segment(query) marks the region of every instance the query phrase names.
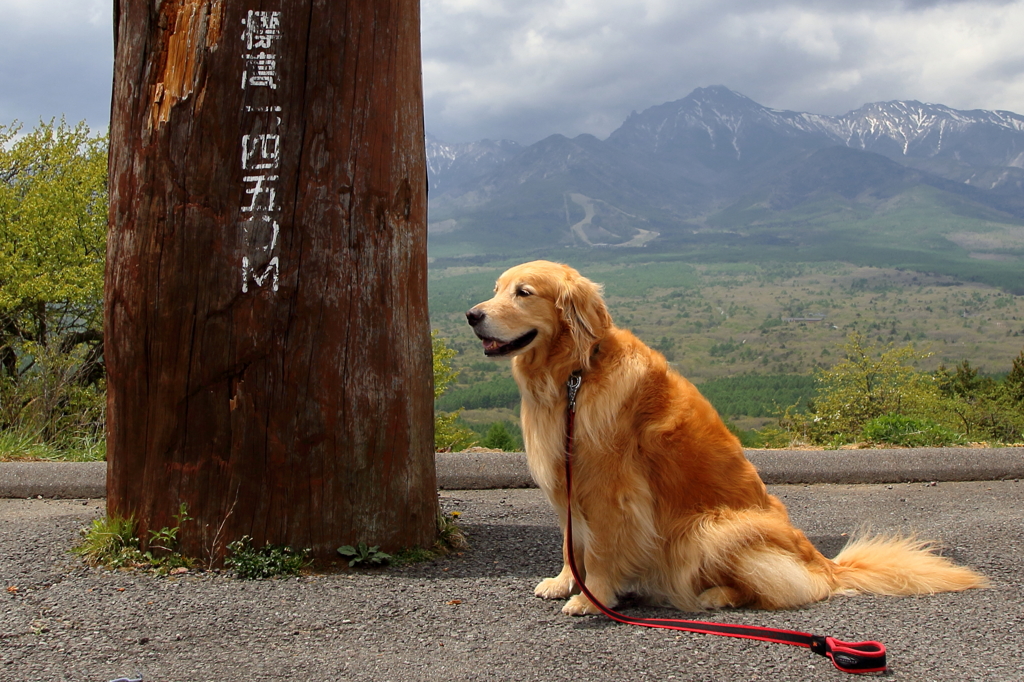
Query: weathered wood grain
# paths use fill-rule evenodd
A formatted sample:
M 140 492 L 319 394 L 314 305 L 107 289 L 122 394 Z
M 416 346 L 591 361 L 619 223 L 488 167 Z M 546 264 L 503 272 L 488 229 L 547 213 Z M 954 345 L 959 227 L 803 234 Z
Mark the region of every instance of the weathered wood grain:
M 426 300 L 426 177 L 423 142 L 418 3 L 414 0 L 285 0 L 245 3 L 216 0 L 118 3 L 110 163 L 110 227 L 106 289 L 108 400 L 108 502 L 110 513 L 137 516 L 143 540 L 148 530 L 171 525 L 181 502 L 195 519 L 181 527 L 181 548 L 191 555 L 220 557 L 226 543 L 248 534 L 259 547 L 265 542 L 312 548 L 318 557 L 330 557 L 340 545 L 363 541 L 388 549 L 433 543 L 436 511 L 430 346 Z M 252 16 L 270 27 L 253 44 Z M 276 33 L 269 15 L 248 12 L 278 12 Z

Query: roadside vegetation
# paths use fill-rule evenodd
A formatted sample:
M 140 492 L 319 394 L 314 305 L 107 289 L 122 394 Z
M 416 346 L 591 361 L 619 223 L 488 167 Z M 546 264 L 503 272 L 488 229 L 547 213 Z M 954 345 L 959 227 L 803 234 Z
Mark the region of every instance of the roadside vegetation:
M 788 445 L 1017 443 L 1023 440 L 1024 296 L 1010 294 L 1024 285 L 1018 278 L 1000 289 L 947 275 L 926 274 L 913 261 L 880 269 L 837 262 L 798 262 L 799 253 L 773 262 L 691 262 L 684 253 L 568 249 L 551 257 L 571 263 L 604 286 L 613 318 L 662 353 L 713 402 L 746 446 Z M 23 459 L 104 460 L 105 395 L 102 302 L 106 217 L 106 138 L 63 122 L 40 123 L 34 130 L 0 125 L 0 461 Z M 518 392 L 506 362 L 486 360 L 464 319 L 464 311 L 490 294 L 496 276 L 515 261 L 482 256 L 473 261 L 435 260 L 429 281 L 435 392 L 435 448 L 454 452 L 473 446 L 504 450 L 523 449 L 518 416 Z
M 698 265 L 666 260 L 650 263 L 574 262 L 573 250 L 557 256 L 583 269 L 584 274 L 603 284 L 613 319 L 665 355 L 676 369 L 700 387 L 747 447 L 838 446 L 852 444 L 973 443 L 1015 443 L 1023 440 L 1015 426 L 1015 405 L 1006 398 L 1024 343 L 1024 298 L 987 286 L 906 269 L 858 267 L 842 263 L 745 263 Z M 486 360 L 464 317 L 464 310 L 489 297 L 495 279 L 510 262 L 481 262 L 477 266 L 437 267 L 430 273 L 432 322 L 456 352 L 451 365 L 460 373 L 437 404 L 444 409 L 463 408 L 458 419 L 481 436 L 495 423 L 518 423 L 518 394 L 506 361 Z M 882 374 L 876 380 L 882 383 L 914 377 L 933 389 L 923 394 L 924 402 L 915 403 L 913 394 L 892 408 L 902 427 L 881 411 L 871 416 L 882 420 L 865 433 L 866 422 L 852 415 L 845 423 L 834 423 L 827 414 L 842 377 L 828 375 L 835 368 L 847 368 L 851 342 L 877 360 L 906 367 L 904 373 Z M 870 405 L 875 410 L 879 397 L 872 395 Z M 908 426 L 905 419 L 928 420 Z
M 102 299 L 107 213 L 107 138 L 93 135 L 83 123 L 76 126 L 51 121 L 26 132 L 20 125 L 0 126 L 0 456 L 10 459 L 33 458 L 77 460 L 104 460 L 105 376 L 103 362 Z
M 951 368 L 941 365 L 933 372 L 918 371 L 913 365 L 928 358 L 928 354 L 917 351 L 913 345 L 880 347 L 869 344 L 860 334 L 852 334 L 841 350 L 841 359 L 830 368 L 818 371 L 815 377 L 816 392 L 803 408 L 796 403 L 782 411 L 775 424 L 762 429 L 757 435 L 763 444 L 778 447 L 804 443 L 837 447 L 850 443 L 911 446 L 945 446 L 971 443 L 1008 444 L 1024 442 L 1024 350 L 1010 362 L 1009 371 L 1000 379 L 982 376 L 966 360 Z
M 839 447 L 847 445 L 912 447 L 1024 443 L 1024 349 L 1007 363 L 1007 371 L 996 375 L 982 375 L 966 359 L 951 367 L 941 364 L 933 371 L 919 369 L 932 356 L 911 344 L 876 344 L 855 332 L 833 353 L 835 364 L 818 369 L 811 375 L 746 375 L 709 381 L 700 388 L 746 447 L 782 448 L 808 446 Z M 521 433 L 505 420 L 476 425 L 478 433 L 486 429 L 481 445 L 507 450 L 521 448 Z M 504 403 L 487 404 L 490 409 L 466 412 L 475 416 L 482 413 L 484 421 L 516 412 L 517 396 Z M 745 429 L 735 425 L 738 418 L 759 418 L 760 427 Z M 466 395 L 478 395 L 485 392 L 470 386 Z

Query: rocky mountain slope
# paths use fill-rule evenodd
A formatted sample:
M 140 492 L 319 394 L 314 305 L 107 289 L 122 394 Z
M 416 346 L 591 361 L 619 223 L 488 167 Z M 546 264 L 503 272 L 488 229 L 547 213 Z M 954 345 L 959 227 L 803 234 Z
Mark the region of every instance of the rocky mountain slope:
M 438 254 L 515 253 L 567 246 L 642 247 L 650 249 L 693 248 L 707 243 L 815 245 L 826 247 L 829 236 L 872 235 L 872 244 L 894 240 L 911 249 L 925 241 L 957 258 L 979 258 L 997 263 L 1024 258 L 1024 116 L 1003 111 L 960 111 L 941 105 L 907 101 L 872 103 L 838 117 L 772 109 L 721 86 L 696 89 L 685 98 L 633 113 L 605 141 L 586 134 L 571 139 L 556 134 L 526 148 L 509 141 L 448 145 L 428 137 L 431 190 L 431 245 Z

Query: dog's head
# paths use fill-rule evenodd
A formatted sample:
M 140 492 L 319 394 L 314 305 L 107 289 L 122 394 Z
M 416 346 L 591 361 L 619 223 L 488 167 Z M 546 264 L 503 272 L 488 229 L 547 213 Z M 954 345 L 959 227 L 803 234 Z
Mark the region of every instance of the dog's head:
M 542 349 L 546 356 L 559 352 L 567 353 L 576 367 L 587 368 L 594 347 L 611 326 L 611 320 L 601 295 L 601 287 L 582 276 L 570 266 L 545 261 L 535 261 L 510 268 L 496 282 L 494 297 L 473 307 L 465 315 L 477 336 L 482 340 L 485 354 L 492 357 L 520 355 L 532 349 Z

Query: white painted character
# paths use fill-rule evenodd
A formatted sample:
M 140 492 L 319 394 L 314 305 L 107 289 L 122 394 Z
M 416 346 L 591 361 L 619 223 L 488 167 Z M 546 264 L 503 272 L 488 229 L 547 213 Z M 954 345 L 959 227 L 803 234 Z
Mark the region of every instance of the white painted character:
M 242 170 L 261 170 L 278 168 L 280 159 L 280 135 L 274 134 L 259 134 L 255 135 L 243 135 L 242 140 Z

